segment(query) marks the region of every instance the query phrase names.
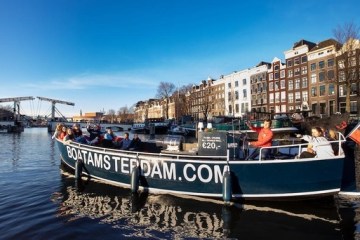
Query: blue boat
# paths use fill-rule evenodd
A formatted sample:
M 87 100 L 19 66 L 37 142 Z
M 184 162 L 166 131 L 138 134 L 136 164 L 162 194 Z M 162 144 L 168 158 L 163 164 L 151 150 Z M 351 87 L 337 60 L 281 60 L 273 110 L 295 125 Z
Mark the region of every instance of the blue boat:
M 61 153 L 61 159 L 64 165 L 83 174 L 110 184 L 129 188 L 133 191 L 142 190 L 151 193 L 158 193 L 180 195 L 191 195 L 215 198 L 222 198 L 226 201 L 240 199 L 310 198 L 338 194 L 341 188 L 345 155 L 341 153 L 337 156 L 325 159 L 318 158 L 298 159 L 297 157 L 307 144 L 295 144 L 271 146 L 275 159 L 267 160 L 261 159 L 261 153 L 259 159 L 244 160 L 238 152 L 241 148 L 232 143 L 226 143 L 229 149 L 235 146 L 236 155 L 227 150 L 225 155 L 219 156 L 211 156 L 214 151 L 204 155 L 186 154 L 181 152 L 167 153 L 162 152 L 158 153 L 126 151 L 86 145 L 74 142 L 65 142 L 56 140 Z M 217 142 L 203 142 L 201 147 L 217 151 Z

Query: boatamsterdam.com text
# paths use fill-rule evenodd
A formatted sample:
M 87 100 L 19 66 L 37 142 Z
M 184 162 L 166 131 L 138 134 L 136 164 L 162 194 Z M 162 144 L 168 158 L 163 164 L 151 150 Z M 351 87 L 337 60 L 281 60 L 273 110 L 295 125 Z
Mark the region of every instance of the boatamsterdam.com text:
M 196 162 L 193 163 L 164 161 L 159 161 L 147 159 L 141 159 L 117 156 L 104 153 L 98 153 L 67 146 L 67 153 L 68 157 L 76 161 L 81 159 L 85 165 L 103 169 L 107 171 L 115 172 L 123 174 L 131 174 L 133 168 L 139 166 L 141 170 L 141 175 L 145 177 L 176 181 L 185 181 L 189 182 L 200 181 L 204 183 L 222 183 L 224 174 L 228 170 L 228 166 L 225 164 L 208 164 Z M 177 167 L 182 169 L 182 171 L 178 171 Z

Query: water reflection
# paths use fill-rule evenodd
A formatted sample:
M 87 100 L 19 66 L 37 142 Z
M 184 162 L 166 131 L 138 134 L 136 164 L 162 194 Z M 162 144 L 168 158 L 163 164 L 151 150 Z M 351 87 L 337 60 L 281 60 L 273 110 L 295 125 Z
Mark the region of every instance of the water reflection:
M 70 221 L 76 221 L 83 218 L 96 219 L 99 224 L 109 224 L 112 228 L 121 229 L 123 236 L 135 238 L 170 238 L 181 239 L 192 238 L 215 239 L 225 238 L 242 239 L 260 239 L 271 236 L 280 238 L 303 239 L 341 239 L 338 214 L 333 200 L 326 199 L 322 201 L 285 203 L 284 202 L 274 203 L 265 202 L 254 205 L 237 203 L 226 208 L 221 201 L 214 200 L 210 201 L 199 198 L 180 198 L 168 195 L 154 195 L 146 193 L 141 193 L 137 195 L 131 195 L 130 190 L 91 181 L 77 181 L 67 175 L 62 175 L 62 191 L 54 194 L 52 199 L 59 204 L 58 216 Z
M 338 208 L 338 210 L 340 218 L 340 227 L 343 237 L 343 239 L 360 239 L 360 197 L 337 197 L 336 200 Z

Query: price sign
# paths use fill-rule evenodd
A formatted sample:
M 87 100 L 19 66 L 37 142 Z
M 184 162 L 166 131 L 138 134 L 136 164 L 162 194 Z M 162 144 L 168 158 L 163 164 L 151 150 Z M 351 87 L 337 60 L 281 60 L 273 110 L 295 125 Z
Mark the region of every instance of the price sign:
M 227 154 L 227 136 L 225 132 L 199 132 L 198 141 L 199 148 L 198 151 L 199 155 L 210 156 L 226 156 Z

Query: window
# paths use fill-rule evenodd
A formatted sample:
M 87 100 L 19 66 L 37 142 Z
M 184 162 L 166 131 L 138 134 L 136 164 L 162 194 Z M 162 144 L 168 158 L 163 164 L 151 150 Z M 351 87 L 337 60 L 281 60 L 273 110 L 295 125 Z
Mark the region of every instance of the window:
M 308 91 L 303 91 L 302 94 L 302 100 L 307 102 L 308 100 Z
M 275 65 L 274 68 L 274 70 L 279 70 L 279 65 Z
M 312 107 L 312 113 L 315 114 L 316 114 L 317 110 L 317 103 L 313 103 L 315 104 L 312 104 L 311 109 Z
M 239 104 L 235 104 L 235 112 L 238 113 L 239 113 Z
M 300 68 L 297 68 L 294 70 L 294 74 L 295 76 L 300 75 Z
M 271 73 L 269 73 L 268 77 L 269 75 L 269 79 L 270 81 L 273 80 L 273 74 Z
M 351 67 L 356 66 L 356 58 L 355 57 L 351 57 L 349 60 L 349 66 Z
M 303 77 L 302 80 L 302 88 L 307 88 L 308 86 L 308 82 L 307 77 Z
M 310 67 L 311 67 L 311 71 L 317 70 L 316 69 L 316 63 L 312 63 Z
M 298 56 L 297 58 L 294 59 L 294 65 L 296 65 L 300 64 L 300 60 Z
M 293 65 L 293 61 L 291 60 L 287 60 L 287 67 L 291 67 Z
M 279 72 L 275 72 L 274 77 L 275 79 L 279 79 Z
M 334 59 L 332 58 L 333 59 L 328 59 L 327 62 L 327 66 L 329 67 L 333 67 L 334 65 Z
M 286 92 L 284 91 L 282 92 L 281 93 L 281 102 L 286 102 Z
M 280 75 L 281 78 L 285 78 L 285 70 L 281 70 Z
M 269 95 L 269 103 L 274 103 L 274 95 L 275 94 L 271 93 Z
M 301 102 L 301 96 L 300 92 L 295 92 L 295 102 Z
M 319 96 L 325 96 L 325 85 L 321 85 L 319 88 Z
M 319 82 L 321 82 L 325 81 L 325 72 L 323 71 L 321 72 L 319 72 Z
M 293 103 L 294 101 L 294 97 L 293 93 L 289 93 L 288 96 L 288 101 L 289 103 Z
M 339 105 L 339 110 L 341 113 L 345 113 L 346 111 L 346 103 L 344 102 L 340 102 Z
M 357 95 L 357 83 L 351 83 L 350 90 L 350 92 L 351 90 L 350 95 Z
M 350 69 L 350 75 L 349 76 L 350 80 L 356 80 L 357 78 L 357 76 L 356 69 Z
M 320 114 L 325 114 L 326 107 L 326 103 L 320 103 Z
M 247 83 L 247 79 L 245 77 L 243 80 L 243 85 L 246 85 Z
M 305 55 L 306 56 L 302 56 L 301 59 L 301 63 L 306 63 L 307 61 L 307 56 Z
M 288 82 L 289 86 L 288 84 L 288 90 L 293 90 L 293 80 L 289 80 Z
M 279 82 L 277 80 L 275 83 L 275 90 L 279 90 Z
M 335 76 L 334 70 L 330 70 L 327 72 L 327 76 L 328 80 L 334 80 Z
M 324 61 L 320 61 L 319 64 L 319 68 L 321 69 L 325 67 L 325 65 Z
M 345 72 L 344 71 L 340 71 L 339 74 L 339 81 L 345 81 Z
M 238 91 L 235 91 L 235 100 L 238 100 L 239 99 L 239 95 Z
M 264 104 L 267 104 L 267 95 L 263 94 L 265 95 L 262 95 L 262 99 Z
M 285 89 L 286 85 L 285 87 L 285 80 L 281 80 L 280 83 L 280 87 L 281 89 Z
M 270 82 L 269 85 L 269 90 L 272 91 L 273 91 L 273 82 Z
M 243 98 L 247 98 L 247 90 L 245 89 L 243 89 Z
M 228 88 L 231 88 L 231 83 L 228 83 Z
M 339 96 L 343 97 L 346 96 L 346 87 L 344 85 L 340 85 L 339 88 Z
M 357 102 L 355 101 L 351 101 L 350 104 L 350 112 L 353 113 L 357 113 Z
M 229 105 L 228 108 L 229 113 L 232 114 L 232 105 Z
M 328 89 L 328 95 L 335 95 L 335 89 L 334 84 L 329 84 Z
M 339 69 L 343 69 L 345 66 L 344 60 L 339 60 L 338 63 L 338 67 Z
M 316 77 L 316 73 L 312 73 L 314 74 L 311 74 L 311 83 L 313 84 L 317 82 Z
M 275 102 L 278 103 L 280 102 L 280 94 L 281 93 L 277 92 L 275 94 Z
M 288 77 L 293 77 L 293 71 L 292 70 L 288 70 Z
M 231 92 L 228 92 L 228 99 L 231 100 L 232 100 Z
M 307 74 L 307 66 L 303 66 L 301 69 L 301 73 L 302 75 Z
M 238 81 L 235 81 L 235 87 L 238 87 Z
M 300 89 L 300 79 L 298 78 L 299 79 L 295 79 L 295 89 Z
M 316 87 L 312 87 L 311 90 L 311 95 L 312 97 L 316 97 L 317 95 L 317 88 Z

